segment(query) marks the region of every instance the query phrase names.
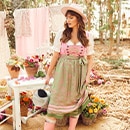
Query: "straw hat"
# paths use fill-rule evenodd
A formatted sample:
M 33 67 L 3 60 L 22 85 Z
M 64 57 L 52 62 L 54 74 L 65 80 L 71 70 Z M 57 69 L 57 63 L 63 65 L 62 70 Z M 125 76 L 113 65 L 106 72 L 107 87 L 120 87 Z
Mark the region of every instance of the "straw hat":
M 46 107 L 48 104 L 50 96 L 50 92 L 46 90 L 42 89 L 39 89 L 34 92 L 32 100 L 35 106 L 41 107 L 45 107 L 44 106 Z
M 65 15 L 68 10 L 71 10 L 77 13 L 82 16 L 84 22 L 86 23 L 87 21 L 87 19 L 84 13 L 83 12 L 83 7 L 79 6 L 81 5 L 75 4 L 69 4 L 67 5 L 66 5 L 61 8 L 61 12 Z

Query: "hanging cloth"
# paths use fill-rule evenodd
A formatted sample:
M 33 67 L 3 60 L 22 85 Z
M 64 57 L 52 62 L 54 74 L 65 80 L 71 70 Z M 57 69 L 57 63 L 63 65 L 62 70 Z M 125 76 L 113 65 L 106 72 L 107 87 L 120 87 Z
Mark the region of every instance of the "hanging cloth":
M 37 52 L 36 53 L 37 48 L 39 48 L 44 45 L 47 45 L 49 40 L 49 22 L 48 7 L 41 7 L 41 8 L 23 9 L 19 9 L 15 10 L 14 14 L 15 20 L 15 25 L 16 33 L 15 37 L 16 47 L 16 54 L 20 56 L 25 58 L 27 56 L 36 54 Z M 18 16 L 18 14 L 22 14 L 19 19 L 17 18 L 16 20 L 16 16 Z M 24 35 L 23 36 L 23 32 L 26 34 L 26 30 L 28 32 L 27 35 Z M 26 19 L 26 22 L 23 22 L 24 19 Z M 22 32 L 21 34 L 20 29 L 22 29 Z M 31 36 L 30 34 L 31 31 Z M 19 35 L 20 33 L 21 35 Z
M 6 17 L 6 13 L 2 11 L 0 11 L 0 58 L 1 56 L 0 61 L 0 79 L 3 79 L 4 77 L 9 75 L 8 71 L 6 67 L 6 63 L 10 56 L 10 51 L 9 47 L 7 34 L 6 30 L 4 26 L 4 20 Z
M 31 32 L 30 21 L 30 14 L 29 10 L 23 9 L 15 11 L 13 15 L 14 15 L 15 25 L 15 36 L 28 36 L 26 37 L 31 36 Z
M 53 6 L 55 5 L 49 7 L 50 24 L 50 30 L 54 32 L 56 32 L 64 28 L 65 17 L 61 12 L 62 5 L 61 7 L 61 5 Z

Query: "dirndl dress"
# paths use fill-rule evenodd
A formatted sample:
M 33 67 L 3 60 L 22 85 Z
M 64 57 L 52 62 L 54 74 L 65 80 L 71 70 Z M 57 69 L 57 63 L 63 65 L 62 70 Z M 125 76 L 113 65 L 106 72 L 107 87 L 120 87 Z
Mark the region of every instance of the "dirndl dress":
M 85 80 L 86 80 L 87 66 L 87 61 L 84 56 L 85 51 L 86 51 L 84 47 L 81 45 L 68 45 L 63 43 L 61 46 L 61 51 L 60 53 L 61 55 L 57 63 L 55 70 L 54 77 L 54 81 L 53 85 L 51 89 L 51 94 L 49 103 L 47 111 L 47 116 L 56 118 L 57 119 L 61 119 L 65 116 L 70 116 L 74 117 L 80 114 L 84 108 L 85 108 L 88 103 L 88 97 L 87 86 Z

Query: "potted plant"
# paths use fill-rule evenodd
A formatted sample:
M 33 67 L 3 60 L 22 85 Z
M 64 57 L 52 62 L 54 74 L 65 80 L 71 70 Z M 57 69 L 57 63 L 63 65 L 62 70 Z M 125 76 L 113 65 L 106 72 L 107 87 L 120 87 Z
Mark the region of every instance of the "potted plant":
M 39 56 L 39 55 L 35 55 L 33 56 L 29 56 L 25 58 L 27 59 L 24 59 L 24 63 L 23 64 L 29 78 L 30 77 L 34 77 L 37 72 L 41 61 L 42 61 L 42 57 Z
M 99 114 L 101 115 L 106 114 L 107 110 L 106 112 L 106 107 L 108 107 L 108 105 L 106 104 L 104 99 L 100 99 L 100 98 L 94 95 L 89 95 L 89 102 L 83 111 L 81 115 L 83 124 L 87 125 L 91 125 L 94 121 L 95 122 Z
M 33 107 L 32 103 L 33 104 L 31 97 L 29 96 L 31 95 L 27 95 L 29 94 L 25 92 L 21 92 L 20 95 L 20 104 L 21 116 L 27 116 L 28 112 L 28 109 L 31 105 Z M 9 108 L 5 109 L 5 113 L 8 114 L 12 114 L 12 110 L 13 108 L 11 105 Z M 9 101 L 13 100 L 13 97 L 9 95 L 6 95 L 5 98 L 8 102 Z M 13 122 L 12 118 L 11 118 L 7 120 L 7 123 L 12 124 Z
M 12 79 L 13 78 L 18 78 L 20 70 L 20 68 L 23 68 L 23 58 L 20 57 L 16 55 L 12 55 L 6 63 L 6 65 L 8 69 L 9 73 Z

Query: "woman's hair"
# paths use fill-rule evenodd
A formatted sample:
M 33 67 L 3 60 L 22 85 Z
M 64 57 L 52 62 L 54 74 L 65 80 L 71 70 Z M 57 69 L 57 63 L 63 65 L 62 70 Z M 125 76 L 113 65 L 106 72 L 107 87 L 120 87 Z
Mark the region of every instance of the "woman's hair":
M 78 21 L 79 26 L 78 29 L 78 38 L 81 43 L 84 47 L 88 46 L 88 42 L 89 40 L 87 38 L 85 30 L 85 23 L 84 23 L 82 18 L 81 15 L 80 15 L 77 13 L 71 10 L 69 10 L 67 11 L 65 16 L 67 16 L 69 14 L 73 16 L 77 16 L 76 17 Z M 63 32 L 61 39 L 61 41 L 65 43 L 71 39 L 71 36 L 72 28 L 69 28 L 67 23 L 65 21 L 64 28 L 65 26 L 65 30 Z

